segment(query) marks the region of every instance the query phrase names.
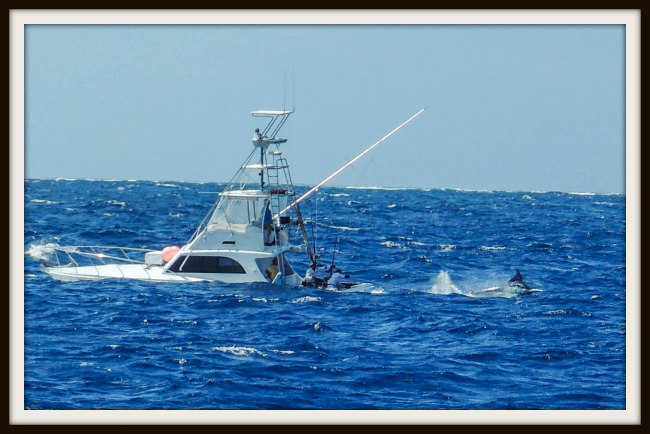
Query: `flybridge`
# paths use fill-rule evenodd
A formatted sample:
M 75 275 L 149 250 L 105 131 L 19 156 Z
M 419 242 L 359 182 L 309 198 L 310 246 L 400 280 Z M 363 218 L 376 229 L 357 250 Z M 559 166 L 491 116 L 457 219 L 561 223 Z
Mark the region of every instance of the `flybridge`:
M 270 144 L 279 144 L 288 141 L 285 139 L 276 138 L 276 135 L 282 127 L 288 118 L 293 112 L 293 110 L 288 111 L 284 110 L 279 111 L 275 110 L 259 110 L 251 112 L 252 116 L 257 117 L 270 117 L 271 119 L 260 135 L 261 140 L 260 140 L 254 145 L 258 146 L 262 146 Z

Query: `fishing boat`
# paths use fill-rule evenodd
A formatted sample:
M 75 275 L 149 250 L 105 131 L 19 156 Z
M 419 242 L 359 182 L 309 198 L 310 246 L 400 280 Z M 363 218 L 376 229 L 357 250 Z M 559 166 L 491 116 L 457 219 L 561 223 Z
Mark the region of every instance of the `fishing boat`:
M 40 268 L 54 279 L 65 281 L 113 279 L 171 282 L 216 281 L 227 283 L 244 283 L 263 282 L 294 286 L 303 285 L 303 279 L 293 268 L 287 257 L 290 252 L 305 252 L 310 264 L 316 261 L 300 210 L 300 202 L 421 113 L 424 109 L 418 112 L 310 190 L 298 198 L 292 180 L 288 163 L 279 147 L 288 140 L 277 135 L 294 110 L 260 110 L 251 112 L 253 117 L 267 118 L 268 122 L 262 131 L 256 130 L 252 140 L 252 150 L 232 179 L 220 193 L 219 197 L 186 244 L 182 246 L 168 246 L 160 250 L 153 250 L 125 247 L 87 246 L 64 246 L 52 245 L 41 261 Z M 302 242 L 292 243 L 292 233 L 302 233 Z M 359 284 L 346 282 L 347 289 Z

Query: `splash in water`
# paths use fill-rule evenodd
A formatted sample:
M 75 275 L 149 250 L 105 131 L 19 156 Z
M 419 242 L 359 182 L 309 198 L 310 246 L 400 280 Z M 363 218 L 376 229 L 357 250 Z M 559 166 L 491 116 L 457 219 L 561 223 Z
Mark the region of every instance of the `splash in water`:
M 52 257 L 55 251 L 59 246 L 57 243 L 48 242 L 44 244 L 34 244 L 30 246 L 25 252 L 29 256 L 34 259 L 42 262 L 45 261 L 49 261 Z
M 442 295 L 455 294 L 462 294 L 458 287 L 453 284 L 447 272 L 443 270 L 439 272 L 439 273 L 435 278 L 429 291 L 430 293 Z

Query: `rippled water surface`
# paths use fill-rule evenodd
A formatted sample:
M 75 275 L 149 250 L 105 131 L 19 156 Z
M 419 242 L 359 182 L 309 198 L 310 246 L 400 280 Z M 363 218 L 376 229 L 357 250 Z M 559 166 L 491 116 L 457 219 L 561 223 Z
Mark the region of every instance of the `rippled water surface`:
M 25 407 L 29 409 L 625 409 L 625 195 L 356 188 L 325 188 L 302 205 L 304 217 L 319 223 L 307 225 L 323 258 L 329 262 L 337 238 L 336 262 L 356 280 L 373 284 L 373 291 L 341 293 L 308 288 L 210 283 L 156 283 L 123 281 L 57 283 L 39 270 L 37 258 L 48 244 L 112 245 L 158 249 L 185 243 L 211 206 L 223 184 L 165 183 L 134 181 L 31 180 L 25 182 L 25 362 Z M 502 286 L 517 268 L 530 286 L 543 291 L 521 296 Z M 297 271 L 307 269 L 306 255 L 294 254 L 291 259 Z

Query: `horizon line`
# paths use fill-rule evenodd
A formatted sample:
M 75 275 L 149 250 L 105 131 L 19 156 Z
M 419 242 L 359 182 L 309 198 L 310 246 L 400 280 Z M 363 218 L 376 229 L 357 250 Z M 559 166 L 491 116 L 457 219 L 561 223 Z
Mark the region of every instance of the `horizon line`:
M 517 190 L 495 189 L 491 190 L 485 189 L 461 188 L 457 187 L 417 187 L 395 186 L 356 186 L 331 185 L 327 186 L 322 186 L 318 189 L 329 188 L 349 189 L 372 190 L 428 190 L 449 190 L 461 192 L 494 193 L 500 192 L 511 193 L 533 193 L 538 194 L 557 193 L 577 195 L 614 195 L 625 196 L 626 192 L 585 192 L 554 190 Z M 204 184 L 228 184 L 230 181 L 186 181 L 167 179 L 111 179 L 79 178 L 51 177 L 47 178 L 25 178 L 24 181 L 76 181 L 99 182 L 132 182 L 175 183 Z M 303 187 L 314 187 L 308 184 L 294 184 L 294 186 Z

